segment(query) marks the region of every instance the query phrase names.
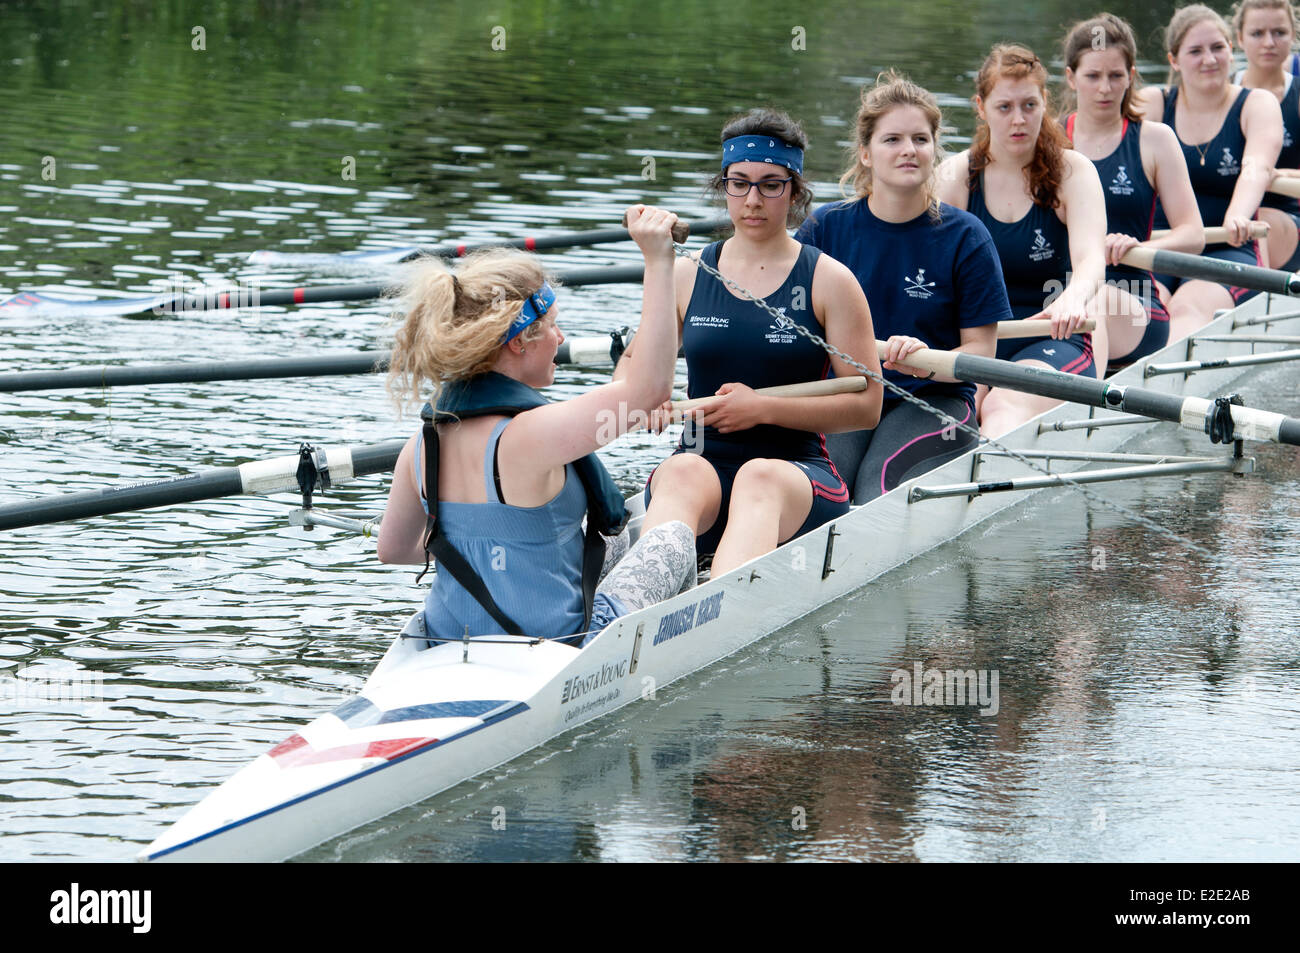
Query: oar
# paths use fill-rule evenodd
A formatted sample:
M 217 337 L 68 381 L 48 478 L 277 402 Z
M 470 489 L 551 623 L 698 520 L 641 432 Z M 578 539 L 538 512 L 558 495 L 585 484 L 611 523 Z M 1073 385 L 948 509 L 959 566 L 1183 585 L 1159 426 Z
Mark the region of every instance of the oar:
M 859 392 L 866 389 L 868 380 L 860 375 L 842 378 L 830 378 L 821 380 L 760 388 L 753 391 L 759 395 L 784 398 L 824 396 L 844 393 Z M 680 420 L 682 416 L 715 399 L 714 395 L 672 402 L 672 420 Z
M 298 490 L 297 472 L 301 461 L 298 454 L 229 467 L 212 468 L 191 474 L 138 484 L 36 498 L 0 506 L 0 530 L 12 529 L 244 494 L 265 494 Z M 317 468 L 323 463 L 328 467 L 328 486 L 366 475 L 392 471 L 405 439 L 358 447 L 332 446 L 316 451 Z
M 1204 227 L 1204 240 L 1207 245 L 1228 243 L 1229 239 L 1228 230 L 1222 226 Z M 1256 221 L 1251 224 L 1251 238 L 1267 238 L 1270 227 L 1267 222 Z M 1159 229 L 1151 231 L 1150 238 L 1155 239 L 1166 237 L 1173 232 L 1169 229 Z
M 227 467 L 211 468 L 193 474 L 119 487 L 41 497 L 0 506 L 0 531 L 239 495 L 267 494 L 299 490 L 298 472 L 302 462 L 301 454 Z M 335 445 L 317 450 L 313 456 L 316 469 L 326 471 L 320 482 L 327 487 L 367 475 L 392 471 L 405 440 L 401 439 L 378 444 L 352 447 Z M 769 396 L 790 397 L 815 396 L 864 390 L 867 382 L 863 377 L 848 377 L 759 389 L 755 392 Z M 674 419 L 712 398 L 698 399 L 673 402 Z
M 0 392 L 15 392 L 238 380 L 273 379 L 380 373 L 388 370 L 389 350 L 358 350 L 319 355 L 245 361 L 201 362 L 117 366 L 103 365 L 62 370 L 0 373 Z M 554 359 L 558 365 L 575 364 L 588 366 L 613 363 L 616 344 L 612 335 L 567 339 Z
M 151 313 L 160 315 L 210 310 L 248 308 L 276 305 L 373 300 L 381 297 L 393 287 L 391 282 L 328 286 L 308 286 L 289 289 L 272 289 L 242 288 L 236 291 L 208 291 L 195 294 L 160 294 L 144 297 L 80 300 L 22 291 L 0 303 L 0 320 L 9 315 L 44 314 L 48 312 L 118 316 Z M 622 266 L 583 268 L 561 272 L 556 276 L 562 284 L 568 287 L 615 283 L 640 283 L 643 278 L 643 264 Z
M 248 259 L 250 263 L 283 265 L 306 264 L 323 264 L 332 261 L 343 263 L 399 263 L 423 255 L 443 257 L 462 257 L 475 251 L 493 248 L 517 248 L 532 251 L 589 246 L 631 240 L 627 228 L 602 228 L 552 235 L 485 241 L 473 244 L 451 243 L 429 247 L 409 246 L 397 248 L 329 254 L 321 253 L 284 253 L 264 250 L 251 253 Z M 678 241 L 684 241 L 691 234 L 707 234 L 732 227 L 729 216 L 690 222 L 680 222 L 684 229 Z
M 1052 322 L 1047 319 L 1024 319 L 998 322 L 997 331 L 997 339 L 1005 339 L 1050 336 L 1052 329 Z M 1089 332 L 1095 330 L 1097 320 L 1090 318 L 1084 321 L 1078 328 L 1078 332 Z M 0 375 L 1 381 L 5 375 Z
M 1289 176 L 1277 176 L 1267 190 L 1267 191 L 1287 196 L 1300 198 L 1300 178 Z
M 1219 424 L 1216 401 L 1195 397 L 1182 397 L 1132 386 L 1123 386 L 1078 375 L 953 351 L 922 349 L 906 356 L 908 365 L 965 381 L 1003 387 L 1080 404 L 1111 409 L 1177 423 L 1186 428 L 1212 434 Z M 1300 446 L 1300 420 L 1280 414 L 1237 405 L 1231 405 L 1232 438 L 1272 441 Z M 886 343 L 877 341 L 882 358 L 885 353 Z
M 1188 279 L 1197 279 L 1289 296 L 1300 296 L 1300 274 L 1182 253 L 1138 246 L 1129 250 L 1121 259 L 1121 263 L 1143 270 L 1169 274 Z

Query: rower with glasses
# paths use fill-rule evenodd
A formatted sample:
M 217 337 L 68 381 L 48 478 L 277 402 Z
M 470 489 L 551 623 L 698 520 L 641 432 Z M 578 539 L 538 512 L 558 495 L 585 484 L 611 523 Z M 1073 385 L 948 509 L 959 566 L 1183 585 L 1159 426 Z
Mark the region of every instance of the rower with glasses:
M 704 248 L 696 261 L 679 259 L 675 274 L 678 327 L 687 363 L 689 397 L 713 397 L 687 419 L 679 449 L 653 472 L 646 488 L 646 528 L 677 520 L 695 528 L 699 553 L 714 553 L 712 573 L 726 572 L 848 511 L 850 492 L 827 455 L 824 433 L 874 428 L 881 408 L 881 385 L 870 381 L 864 391 L 813 397 L 775 397 L 754 393 L 757 388 L 862 374 L 795 330 L 801 328 L 824 338 L 879 374 L 870 311 L 858 282 L 844 265 L 792 239 L 786 230 L 804 219 L 813 198 L 802 174 L 806 135 L 797 122 L 775 110 L 756 109 L 727 123 L 722 132 L 721 172 L 711 181 L 714 192 L 724 195 L 735 236 Z M 781 316 L 776 317 L 719 280 L 713 271 L 764 301 Z M 615 373 L 616 381 L 628 372 L 630 356 L 626 354 Z

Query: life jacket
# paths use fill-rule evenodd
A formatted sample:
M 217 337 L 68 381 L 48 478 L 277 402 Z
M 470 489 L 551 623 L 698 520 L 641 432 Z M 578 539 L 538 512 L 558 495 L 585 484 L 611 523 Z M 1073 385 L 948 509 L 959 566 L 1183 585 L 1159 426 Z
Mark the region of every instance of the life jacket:
M 431 556 L 501 625 L 507 634 L 524 635 L 522 627 L 497 606 L 481 576 L 444 536 L 437 518 L 439 446 L 436 424 L 484 416 L 512 416 L 549 403 L 541 393 L 517 380 L 493 371 L 444 386 L 439 396 L 436 411 L 427 403 L 422 411 L 425 464 L 425 492 L 429 515 L 425 546 L 426 558 Z M 622 494 L 595 453 L 572 462 L 587 497 L 587 519 L 582 571 L 585 631 L 590 622 L 594 595 L 606 548 L 603 536 L 619 534 L 629 518 Z M 499 473 L 493 460 L 493 476 L 500 496 Z

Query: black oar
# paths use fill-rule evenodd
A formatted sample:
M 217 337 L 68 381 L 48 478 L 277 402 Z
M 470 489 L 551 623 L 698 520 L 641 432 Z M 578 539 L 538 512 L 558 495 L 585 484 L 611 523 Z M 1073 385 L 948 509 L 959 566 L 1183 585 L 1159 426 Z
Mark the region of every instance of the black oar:
M 1226 261 L 1218 259 L 1138 246 L 1129 250 L 1121 259 L 1122 263 L 1140 269 L 1192 279 L 1199 279 L 1261 291 L 1290 296 L 1300 296 L 1300 274 Z
M 144 297 L 76 300 L 23 291 L 0 303 L 0 320 L 9 315 L 28 315 L 49 312 L 122 316 L 149 313 L 161 315 L 210 310 L 248 308 L 276 305 L 373 300 L 381 297 L 392 288 L 391 283 L 367 283 L 362 284 L 327 286 L 307 286 L 290 289 L 269 289 L 243 288 L 236 291 L 213 291 L 197 294 L 161 294 Z M 557 278 L 567 287 L 615 283 L 637 283 L 643 280 L 643 264 L 573 269 L 558 273 Z
M 237 380 L 272 379 L 378 373 L 387 371 L 390 352 L 385 350 L 359 350 L 319 355 L 245 361 L 195 362 L 126 366 L 102 365 L 88 368 L 0 373 L 0 392 L 14 392 Z M 563 343 L 555 359 L 556 364 L 596 365 L 613 363 L 622 352 L 624 340 L 621 334 L 613 332 L 605 336 L 570 338 Z
M 1184 397 L 1131 386 L 1124 386 L 1064 372 L 953 351 L 922 349 L 906 356 L 907 365 L 966 381 L 1007 388 L 1085 405 L 1106 408 L 1177 423 L 1186 428 L 1207 433 L 1216 443 L 1236 438 L 1271 441 L 1300 446 L 1300 419 L 1262 410 L 1196 397 Z M 877 341 L 878 349 L 882 358 L 886 355 L 886 343 Z
M 627 228 L 601 228 L 590 230 L 505 240 L 491 240 L 474 243 L 450 243 L 428 247 L 411 246 L 399 248 L 331 254 L 321 253 L 284 253 L 272 251 L 256 251 L 250 254 L 249 261 L 264 264 L 289 265 L 305 263 L 320 264 L 333 260 L 342 264 L 391 263 L 406 261 L 423 254 L 444 257 L 462 257 L 478 250 L 507 247 L 536 251 L 589 246 L 631 240 Z M 729 216 L 683 223 L 685 229 L 678 241 L 683 241 L 691 234 L 707 234 L 732 227 Z
M 126 486 L 36 498 L 0 506 L 0 530 L 12 529 L 244 494 L 264 494 L 299 490 L 298 471 L 302 463 L 301 454 L 229 467 L 212 468 L 188 475 Z M 316 471 L 327 471 L 327 478 L 315 478 L 323 488 L 361 476 L 392 471 L 405 440 L 396 440 L 383 443 L 353 447 L 326 447 L 313 454 Z

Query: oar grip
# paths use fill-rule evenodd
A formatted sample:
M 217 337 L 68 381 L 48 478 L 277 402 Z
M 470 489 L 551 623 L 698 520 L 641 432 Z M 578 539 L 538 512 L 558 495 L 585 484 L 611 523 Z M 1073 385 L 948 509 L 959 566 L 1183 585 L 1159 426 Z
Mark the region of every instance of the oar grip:
M 1121 260 L 1121 264 L 1143 270 L 1152 270 L 1157 250 L 1141 246 L 1137 246 L 1125 253 Z
M 679 243 L 685 242 L 689 237 L 691 233 L 691 229 L 689 223 L 678 221 L 672 226 L 672 237 L 674 242 Z M 622 227 L 628 228 L 628 217 L 626 211 L 622 218 Z
M 867 378 L 860 376 L 833 378 L 816 381 L 806 382 L 755 389 L 755 393 L 766 397 L 811 397 L 857 392 L 867 389 Z M 687 413 L 716 399 L 716 395 L 672 402 L 672 420 L 679 420 L 683 414 Z
M 1229 242 L 1228 229 L 1222 226 L 1212 226 L 1203 228 L 1205 244 L 1224 244 Z M 1270 230 L 1269 223 L 1261 221 L 1256 221 L 1251 223 L 1251 238 L 1267 238 Z M 1172 229 L 1157 229 L 1150 232 L 1150 239 L 1157 239 L 1166 237 L 1172 233 Z
M 1026 319 L 999 322 L 997 328 L 997 339 L 1025 338 L 1051 335 L 1052 321 L 1045 319 Z M 1096 327 L 1096 319 L 1087 318 L 1078 328 L 1076 333 L 1093 332 Z
M 1278 176 L 1268 188 L 1267 191 L 1293 197 L 1300 197 L 1300 179 L 1292 176 Z
M 953 370 L 958 352 L 924 348 L 908 355 L 900 362 L 909 366 L 931 371 L 936 375 L 940 374 L 951 377 L 955 377 Z M 887 352 L 887 342 L 877 340 L 878 357 L 884 362 Z

